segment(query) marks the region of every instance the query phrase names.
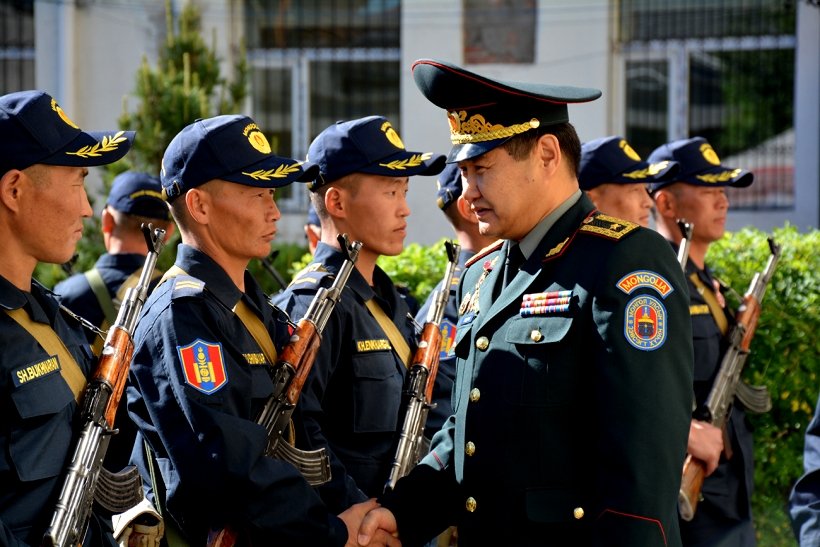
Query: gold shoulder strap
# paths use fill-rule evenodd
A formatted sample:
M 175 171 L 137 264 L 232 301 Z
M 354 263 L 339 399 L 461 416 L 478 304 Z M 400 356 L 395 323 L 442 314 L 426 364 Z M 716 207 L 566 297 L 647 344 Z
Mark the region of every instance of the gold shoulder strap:
M 711 287 L 707 287 L 700 279 L 696 273 L 691 273 L 689 278 L 703 297 L 722 335 L 726 334 L 728 330 L 728 321 L 722 308 L 716 298 Z
M 385 313 L 379 305 L 373 298 L 366 301 L 366 306 L 378 323 L 390 341 L 394 351 L 405 366 L 408 367 L 411 359 L 411 351 L 406 341 L 394 323 Z
M 32 320 L 23 308 L 12 310 L 5 310 L 5 312 L 30 334 L 34 337 L 47 354 L 57 356 L 60 363 L 60 373 L 69 386 L 74 395 L 75 400 L 79 403 L 86 384 L 86 377 L 74 358 L 63 342 L 50 326 Z

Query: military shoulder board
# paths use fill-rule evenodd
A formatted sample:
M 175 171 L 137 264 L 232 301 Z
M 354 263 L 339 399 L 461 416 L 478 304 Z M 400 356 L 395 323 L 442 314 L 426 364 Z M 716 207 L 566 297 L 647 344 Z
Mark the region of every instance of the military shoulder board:
M 500 238 L 499 240 L 486 247 L 482 249 L 478 252 L 465 263 L 465 267 L 468 267 L 475 263 L 479 260 L 485 257 L 491 253 L 496 251 L 500 249 L 503 244 L 504 240 Z
M 578 231 L 604 237 L 609 239 L 618 240 L 637 229 L 639 225 L 625 220 L 599 213 L 594 213 L 583 220 L 582 224 Z

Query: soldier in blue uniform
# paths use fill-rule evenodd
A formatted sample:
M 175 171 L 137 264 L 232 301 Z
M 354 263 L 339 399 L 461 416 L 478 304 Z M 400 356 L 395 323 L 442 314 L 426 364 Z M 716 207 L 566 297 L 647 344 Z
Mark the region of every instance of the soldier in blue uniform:
M 789 510 L 793 529 L 799 545 L 803 547 L 820 547 L 820 399 L 818 399 L 813 418 L 810 422 L 806 431 L 803 458 L 804 475 L 797 481 L 792 490 L 789 500 Z
M 366 545 L 374 529 L 397 531 L 404 545 L 415 545 L 456 523 L 461 547 L 481 545 L 551 546 L 624 545 L 659 546 L 680 545 L 676 505 L 691 410 L 692 359 L 685 279 L 668 244 L 653 231 L 596 212 L 576 183 L 581 144 L 568 120 L 567 103 L 593 100 L 601 94 L 596 90 L 492 80 L 445 62 L 421 59 L 412 67 L 416 84 L 431 102 L 448 110 L 453 147 L 448 158 L 462 169 L 464 197 L 478 218 L 481 234 L 504 239 L 475 255 L 461 276 L 455 353 L 457 360 L 453 415 L 433 439 L 431 453 L 364 519 L 358 540 Z
M 123 157 L 132 144 L 133 132 L 85 132 L 79 129 L 52 97 L 41 91 L 23 91 L 0 96 L 0 238 L 3 242 L 3 259 L 0 263 L 0 399 L 0 545 L 39 545 L 53 514 L 62 482 L 79 433 L 75 428 L 79 402 L 88 376 L 92 375 L 95 359 L 77 321 L 61 310 L 56 296 L 31 278 L 38 261 L 60 264 L 70 259 L 82 234 L 83 220 L 93 214 L 83 185 L 89 167 L 111 163 Z M 93 515 L 84 545 L 114 545 L 109 521 Z
M 288 315 L 271 305 L 246 269 L 250 259 L 267 256 L 281 216 L 273 198 L 276 189 L 293 182 L 315 178 L 316 167 L 273 155 L 263 132 L 246 116 L 219 116 L 190 123 L 174 138 L 165 151 L 161 176 L 163 191 L 182 236 L 175 263 L 147 301 L 135 337 L 135 349 L 128 390 L 128 412 L 140 430 L 133 456 L 172 537 L 178 534 L 191 545 L 203 545 L 209 533 L 229 526 L 251 545 L 275 544 L 304 546 L 345 545 L 348 535 L 344 521 L 331 514 L 293 465 L 265 456 L 268 435 L 255 420 L 273 389 L 271 369 L 289 336 Z M 150 451 L 143 450 L 143 438 Z
M 333 124 L 317 136 L 309 147 L 308 160 L 318 164 L 321 172 L 310 186 L 311 200 L 322 222 L 321 239 L 312 262 L 294 280 L 278 301 L 291 316 L 303 314 L 319 287 L 329 287 L 344 259 L 336 241 L 339 233 L 363 243 L 357 262 L 339 302 L 324 331 L 320 349 L 294 415 L 298 447 L 312 449 L 325 446 L 330 451 L 333 479 L 318 489 L 326 502 L 336 511 L 381 493 L 387 480 L 401 420 L 403 382 L 417 341 L 411 312 L 389 277 L 375 263 L 380 255 L 394 256 L 402 252 L 409 213 L 406 197 L 410 175 L 437 175 L 445 165 L 443 155 L 408 151 L 390 122 L 379 115 Z
M 450 289 L 450 295 L 441 324 L 442 344 L 438 371 L 436 376 L 433 394 L 434 408 L 429 411 L 425 432 L 426 438 L 431 438 L 443 425 L 452 412 L 451 394 L 456 373 L 453 345 L 455 339 L 458 316 L 456 300 L 457 287 L 466 262 L 479 250 L 495 242 L 494 238 L 483 236 L 478 229 L 478 220 L 463 196 L 461 174 L 457 164 L 452 163 L 447 165 L 437 178 L 436 203 L 452 226 L 456 234 L 457 241 L 461 248 L 458 264 L 453 277 Z M 417 324 L 424 325 L 434 296 L 441 289 L 441 281 L 415 317 Z
M 652 184 L 658 231 L 676 247 L 682 240 L 676 221 L 682 217 L 694 225 L 688 260 L 685 269 L 690 295 L 689 309 L 691 317 L 694 351 L 694 394 L 697 408 L 704 403 L 711 389 L 726 347 L 724 336 L 732 325 L 732 315 L 726 308 L 720 285 L 704 261 L 709 245 L 723 236 L 729 203 L 725 191 L 727 186 L 746 187 L 753 183 L 753 174 L 742 169 L 724 166 L 710 144 L 701 136 L 665 144 L 654 150 L 648 158 L 650 162 L 678 161 L 681 171 L 671 180 Z M 697 410 L 692 420 L 687 449 L 689 453 L 706 463 L 707 477 L 702 488 L 703 500 L 698 503 L 694 519 L 690 522 L 681 521 L 682 538 L 685 546 L 752 546 L 756 544 L 751 512 L 751 498 L 753 482 L 753 438 L 742 402 L 736 401 L 727 428 L 732 456 L 729 460 L 720 457 L 724 450 L 724 436 L 721 430 L 698 418 Z
M 580 188 L 584 191 L 598 210 L 605 214 L 626 220 L 648 228 L 653 201 L 648 192 L 646 183 L 668 180 L 676 174 L 679 168 L 675 162 L 663 161 L 653 164 L 643 161 L 626 140 L 618 136 L 608 136 L 583 143 L 578 178 Z

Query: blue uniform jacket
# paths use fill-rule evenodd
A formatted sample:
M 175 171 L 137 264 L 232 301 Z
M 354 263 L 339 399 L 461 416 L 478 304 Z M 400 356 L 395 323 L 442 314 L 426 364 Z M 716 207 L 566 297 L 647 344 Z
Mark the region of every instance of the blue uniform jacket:
M 343 545 L 348 537 L 343 522 L 329 512 L 293 465 L 265 456 L 267 433 L 255 421 L 267 397 L 272 393 L 271 364 L 232 309 L 242 299 L 267 327 L 279 352 L 289 338 L 286 314 L 271 306 L 248 272 L 245 276 L 245 294 L 241 293 L 224 271 L 205 254 L 187 245 L 179 245 L 176 264 L 188 273 L 162 283 L 148 298 L 135 334 L 135 351 L 128 390 L 128 412 L 140 430 L 133 457 L 148 487 L 151 482 L 140 440 L 145 437 L 156 456 L 167 496 L 160 503 L 192 545 L 203 545 L 208 531 L 231 525 L 256 545 L 278 544 L 300 546 Z
M 753 436 L 742 404 L 736 399 L 727 427 L 733 455 L 731 460 L 722 459 L 718 467 L 704 482 L 702 489 L 703 500 L 699 502 L 692 524 L 681 522 L 685 536 L 689 533 L 686 529 L 689 525 L 700 529 L 699 522 L 707 512 L 711 520 L 724 520 L 727 526 L 732 526 L 738 521 L 751 518 L 751 495 L 753 484 Z M 694 356 L 694 396 L 698 406 L 704 404 L 710 392 L 727 346 L 726 342 L 707 306 L 706 301 L 689 277 L 694 273 L 710 291 L 713 287 L 713 278 L 708 268 L 701 270 L 690 260 L 687 264 L 686 273 L 690 296 L 690 312 L 692 324 Z M 696 533 L 707 538 L 716 530 L 705 529 Z M 725 313 L 730 330 L 734 319 Z
M 612 217 L 594 214 L 591 202 L 584 196 L 554 223 L 509 285 L 493 300 L 493 286 L 500 282 L 509 241 L 480 253 L 462 275 L 459 290 L 460 313 L 455 344 L 457 374 L 454 390 L 454 414 L 433 440 L 431 453 L 381 501 L 395 514 L 404 546 L 422 543 L 449 525 L 458 525 L 460 547 L 491 545 L 542 546 L 680 546 L 676 506 L 691 414 L 692 349 L 686 283 L 669 245 L 656 233 Z
M 319 488 L 323 498 L 337 512 L 351 504 L 381 493 L 388 476 L 396 446 L 397 430 L 401 425 L 403 384 L 407 368 L 395 354 L 385 334 L 365 306 L 366 299 L 376 298 L 405 338 L 411 350 L 415 350 L 415 331 L 407 306 L 385 273 L 377 266 L 374 275 L 375 292 L 355 268 L 323 333 L 322 343 L 294 414 L 298 446 L 311 449 L 329 447 L 333 477 L 331 482 Z M 342 252 L 321 242 L 311 263 L 276 300 L 295 320 L 303 316 L 319 287 L 329 287 L 344 260 Z
M 789 503 L 790 515 L 794 532 L 801 547 L 820 547 L 820 398 L 819 400 L 814 415 L 806 431 L 803 456 L 804 474 L 795 484 L 791 493 Z
M 39 545 L 52 516 L 68 464 L 73 452 L 79 431 L 76 423 L 77 405 L 71 390 L 58 369 L 34 367 L 50 357 L 30 334 L 5 313 L 0 312 L 0 394 L 2 409 L 0 413 L 0 545 Z M 34 321 L 51 325 L 87 377 L 91 374 L 94 364 L 92 353 L 76 322 L 59 312 L 57 297 L 33 280 L 30 294 L 20 290 L 0 276 L 0 307 L 9 310 L 24 308 Z M 85 545 L 114 544 L 109 522 L 93 517 Z
M 447 419 L 452 413 L 452 403 L 451 399 L 453 386 L 456 373 L 456 359 L 453 351 L 456 332 L 456 325 L 458 321 L 457 290 L 462 272 L 467 261 L 475 255 L 474 251 L 462 249 L 460 253 L 457 267 L 454 273 L 450 290 L 450 294 L 441 324 L 441 331 L 442 341 L 438 371 L 435 380 L 433 395 L 434 408 L 429 411 L 425 431 L 425 436 L 430 439 L 444 424 Z M 424 325 L 434 297 L 441 288 L 442 280 L 436 286 L 428 299 L 416 315 L 416 322 L 420 325 Z

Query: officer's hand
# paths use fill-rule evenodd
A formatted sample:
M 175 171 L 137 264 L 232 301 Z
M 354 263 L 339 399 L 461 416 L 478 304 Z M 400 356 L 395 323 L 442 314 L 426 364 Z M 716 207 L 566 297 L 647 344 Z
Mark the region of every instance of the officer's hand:
M 387 508 L 379 507 L 368 512 L 361 524 L 358 534 L 358 546 L 378 546 L 385 545 L 392 546 L 401 544 L 396 537 L 398 534 L 397 523 L 393 514 Z M 388 542 L 383 541 L 388 538 Z
M 687 449 L 688 453 L 700 460 L 706 465 L 706 476 L 711 475 L 717 467 L 724 447 L 722 430 L 706 422 L 695 420 L 691 421 Z
M 352 506 L 338 516 L 346 523 L 348 534 L 348 540 L 345 547 L 359 547 L 357 540 L 361 524 L 366 515 L 370 512 L 380 507 L 375 498 Z M 396 538 L 394 533 L 379 529 L 372 534 L 372 539 L 367 543 L 361 545 L 397 547 L 401 547 L 401 542 Z

